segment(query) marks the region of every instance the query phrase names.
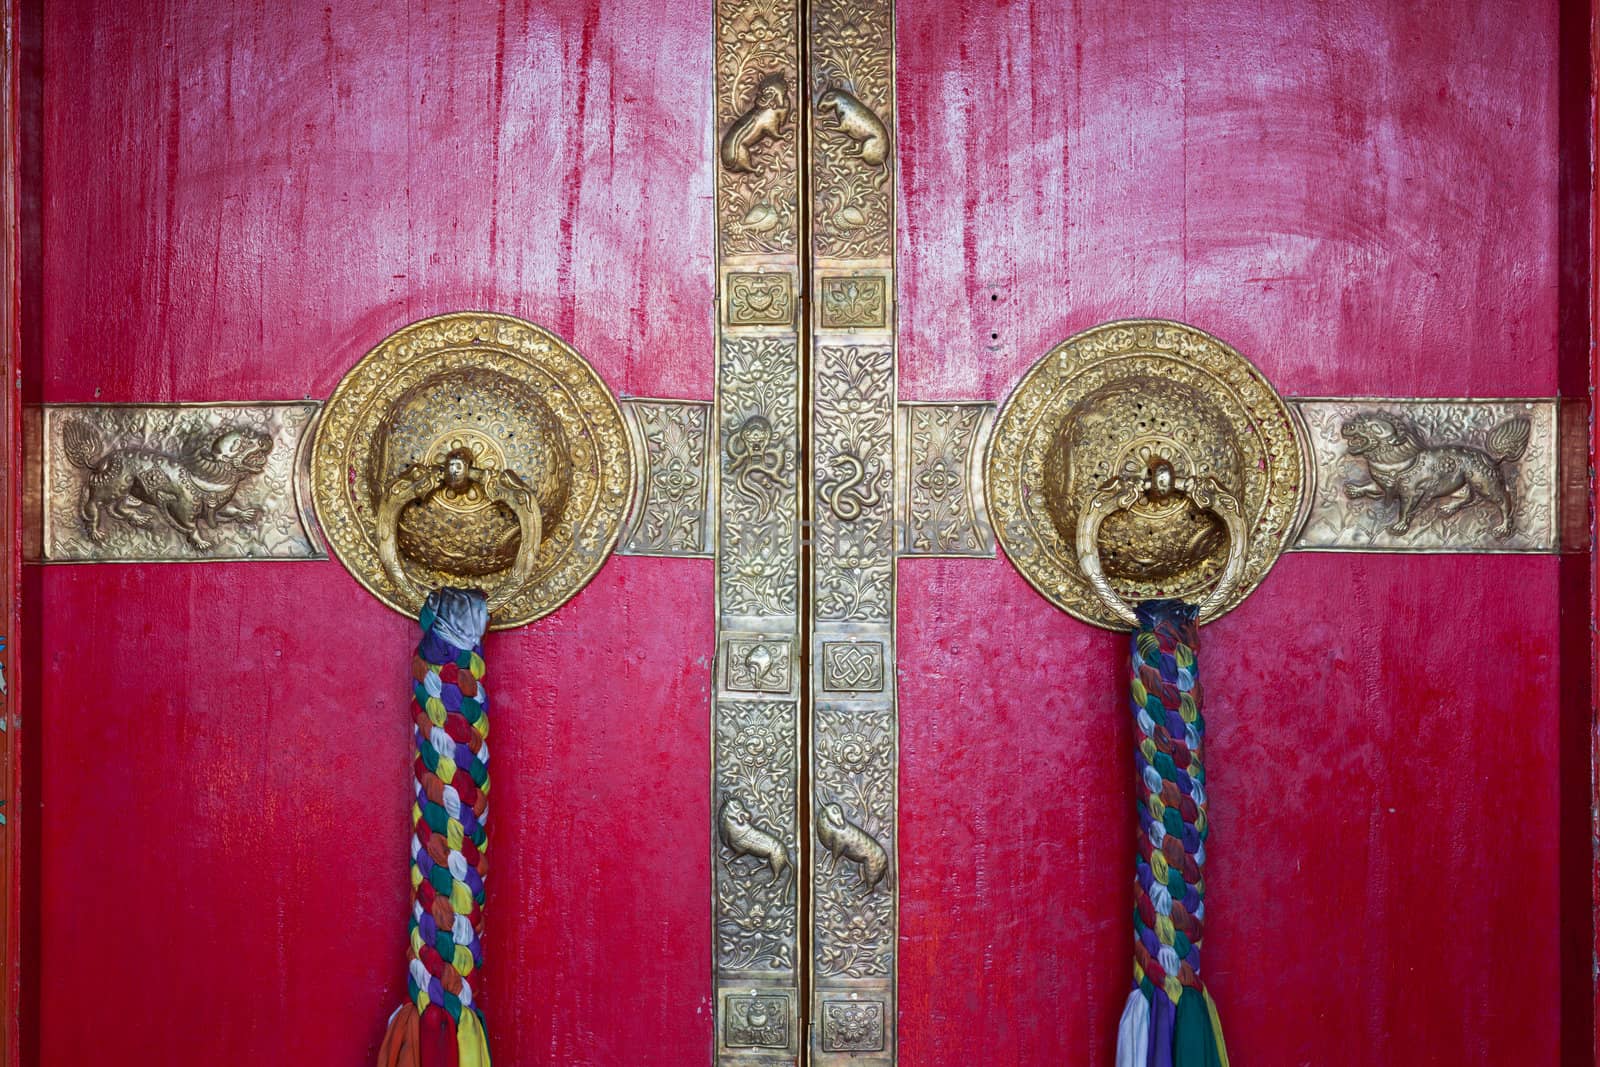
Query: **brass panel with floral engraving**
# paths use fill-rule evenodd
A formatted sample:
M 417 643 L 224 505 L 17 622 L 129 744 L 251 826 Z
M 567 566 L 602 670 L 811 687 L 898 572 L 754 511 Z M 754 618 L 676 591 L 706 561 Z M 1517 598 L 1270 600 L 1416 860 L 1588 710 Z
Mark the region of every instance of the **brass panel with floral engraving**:
M 800 564 L 802 312 L 800 166 L 806 92 L 800 69 L 800 6 L 797 0 L 718 0 L 715 11 L 716 227 L 717 314 L 716 392 L 711 431 L 717 646 L 712 678 L 712 810 L 715 1063 L 773 1067 L 795 1064 L 801 1040 L 800 925 Z
M 900 459 L 897 467 L 901 555 L 909 556 L 994 557 L 995 543 L 983 490 L 983 453 L 994 425 L 996 406 L 993 402 L 902 403 L 898 407 Z
M 632 555 L 697 557 L 710 555 L 713 517 L 710 511 L 710 431 L 712 404 L 696 401 L 627 398 L 620 403 L 633 440 L 635 463 L 634 500 L 618 554 Z
M 809 1063 L 892 1064 L 897 1056 L 898 843 L 898 714 L 895 678 L 896 561 L 901 547 L 902 485 L 899 478 L 895 317 L 895 222 L 894 9 L 891 0 L 813 0 L 808 17 L 810 272 L 814 305 L 811 318 L 807 471 L 812 534 L 809 608 L 811 809 Z

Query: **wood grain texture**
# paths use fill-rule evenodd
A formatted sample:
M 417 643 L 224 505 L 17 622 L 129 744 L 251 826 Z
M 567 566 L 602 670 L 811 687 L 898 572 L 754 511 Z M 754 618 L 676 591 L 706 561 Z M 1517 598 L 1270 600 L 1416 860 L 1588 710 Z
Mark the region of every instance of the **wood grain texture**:
M 570 341 L 618 392 L 709 398 L 712 381 L 710 3 L 589 2 L 223 3 L 85 1 L 42 8 L 41 350 L 30 376 L 42 401 L 143 401 L 323 397 L 363 353 L 401 324 L 439 311 L 482 307 L 533 319 Z M 417 632 L 329 563 L 44 569 L 30 626 L 44 681 L 29 698 L 40 762 L 37 939 L 31 1063 L 371 1063 L 387 1017 L 404 996 L 409 742 L 406 666 Z M 712 649 L 711 569 L 705 561 L 613 559 L 593 584 L 550 620 L 487 642 L 495 754 L 484 999 L 497 1064 L 703 1063 L 710 1049 L 707 676 Z
M 1228 340 L 1288 395 L 1552 395 L 1558 382 L 1558 4 L 1470 3 L 1431 13 L 1373 0 L 1103 4 L 898 1 L 901 397 L 1001 399 L 1031 362 L 1061 340 L 1102 320 L 1133 316 L 1180 318 Z M 1565 988 L 1589 989 L 1585 969 L 1561 970 L 1559 875 L 1569 849 L 1586 867 L 1589 841 L 1558 837 L 1563 807 L 1587 812 L 1588 782 L 1562 772 L 1562 673 L 1585 671 L 1559 644 L 1558 559 L 1335 557 L 1292 555 L 1236 613 L 1203 631 L 1211 811 L 1205 964 L 1235 1062 L 1310 1065 L 1552 1063 L 1593 1041 L 1586 1023 L 1561 1011 Z M 1123 640 L 1055 614 L 1006 564 L 912 560 L 901 565 L 902 1054 L 916 1065 L 1107 1064 L 1130 974 L 1131 730 L 1121 691 Z

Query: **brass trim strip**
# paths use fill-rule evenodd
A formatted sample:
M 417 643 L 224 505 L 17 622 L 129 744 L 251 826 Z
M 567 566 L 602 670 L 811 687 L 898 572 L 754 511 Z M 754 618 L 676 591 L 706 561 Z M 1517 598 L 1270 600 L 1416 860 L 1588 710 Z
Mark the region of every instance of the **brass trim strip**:
M 624 398 L 621 403 L 635 458 L 633 500 L 617 552 L 623 555 L 706 558 L 712 556 L 715 521 L 709 441 L 713 406 L 710 402 L 646 398 Z
M 1309 514 L 1292 546 L 1294 550 L 1423 553 L 1549 553 L 1561 550 L 1558 400 L 1523 398 L 1446 399 L 1358 398 L 1294 398 L 1288 402 L 1301 422 L 1313 470 Z
M 1583 552 L 1589 550 L 1591 523 L 1591 476 L 1589 454 L 1591 435 L 1589 403 L 1585 400 L 1573 398 L 1559 400 L 1558 493 L 1562 552 Z
M 1285 398 L 1308 445 L 1309 515 L 1287 551 L 1524 554 L 1583 551 L 1588 545 L 1587 410 L 1583 402 L 1550 398 L 1501 398 L 1447 399 L 1358 397 L 1354 398 Z M 995 543 L 980 479 L 984 444 L 994 425 L 992 402 L 954 401 L 934 404 L 900 403 L 900 465 L 897 471 L 903 556 L 995 554 Z M 1352 453 L 1341 429 L 1344 421 L 1361 414 L 1392 416 L 1413 430 L 1415 443 L 1402 446 L 1416 451 L 1463 450 L 1478 457 L 1492 491 L 1503 482 L 1513 504 L 1512 532 L 1496 537 L 1496 507 L 1477 493 L 1459 513 L 1440 514 L 1463 495 L 1459 490 L 1420 502 L 1406 531 L 1392 531 L 1399 507 L 1397 500 L 1347 496 L 1347 487 L 1369 482 L 1367 462 Z M 959 409 L 983 409 L 977 464 L 961 461 L 964 446 L 919 443 L 917 426 L 934 419 L 951 426 Z M 1490 452 L 1489 433 L 1518 418 L 1528 419 L 1528 440 L 1516 457 L 1497 460 Z M 975 535 L 957 507 L 930 509 L 926 486 L 942 489 L 951 499 L 971 502 Z M 929 527 L 946 531 L 946 543 L 979 544 L 984 551 L 930 552 Z M 1517 446 L 1515 426 L 1506 428 L 1500 448 Z
M 801 231 L 800 8 L 798 0 L 718 0 L 715 12 L 717 359 L 713 474 L 717 649 L 712 688 L 712 901 L 715 1064 L 775 1067 L 794 1064 L 800 1054 L 800 609 Z
M 306 495 L 311 429 L 322 405 L 314 400 L 228 403 L 107 403 L 30 405 L 24 412 L 27 474 L 24 487 L 25 561 L 32 563 L 176 562 L 195 563 L 326 559 L 326 553 Z
M 898 840 L 898 725 L 895 679 L 895 593 L 898 547 L 895 274 L 894 8 L 891 0 L 811 0 L 807 27 L 809 184 L 812 301 L 809 433 L 809 487 L 813 534 L 809 613 L 809 740 L 812 862 L 809 881 L 811 965 L 809 1063 L 893 1064 L 897 1056 Z

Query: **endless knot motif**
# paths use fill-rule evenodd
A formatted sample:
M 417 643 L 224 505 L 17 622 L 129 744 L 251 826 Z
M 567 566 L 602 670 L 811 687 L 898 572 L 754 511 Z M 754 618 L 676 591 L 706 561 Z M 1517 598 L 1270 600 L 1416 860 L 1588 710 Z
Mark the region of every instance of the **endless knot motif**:
M 884 646 L 878 642 L 823 642 L 823 689 L 834 692 L 880 692 L 884 686 Z

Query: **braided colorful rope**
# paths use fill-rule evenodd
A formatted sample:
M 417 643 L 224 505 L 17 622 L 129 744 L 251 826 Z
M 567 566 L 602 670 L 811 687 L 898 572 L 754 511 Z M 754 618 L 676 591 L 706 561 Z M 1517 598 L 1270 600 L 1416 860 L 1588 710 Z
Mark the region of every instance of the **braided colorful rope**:
M 408 1001 L 392 1015 L 379 1055 L 379 1067 L 490 1067 L 490 1056 L 485 1028 L 470 979 L 481 965 L 482 908 L 484 892 L 488 774 L 488 697 L 480 682 L 485 670 L 481 640 L 487 624 L 487 608 L 481 592 L 444 588 L 429 595 L 419 619 L 423 635 L 412 662 L 416 792 L 413 821 Z
M 1218 1013 L 1201 979 L 1200 950 L 1205 910 L 1203 870 L 1208 829 L 1201 748 L 1204 731 L 1197 651 L 1196 607 L 1180 601 L 1153 599 L 1136 608 L 1140 626 L 1132 634 L 1130 695 L 1139 738 L 1136 756 L 1140 827 L 1135 885 L 1134 987 L 1120 1021 L 1116 1067 L 1229 1067 Z

